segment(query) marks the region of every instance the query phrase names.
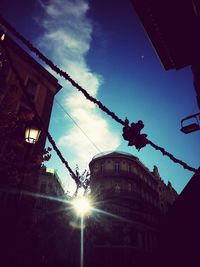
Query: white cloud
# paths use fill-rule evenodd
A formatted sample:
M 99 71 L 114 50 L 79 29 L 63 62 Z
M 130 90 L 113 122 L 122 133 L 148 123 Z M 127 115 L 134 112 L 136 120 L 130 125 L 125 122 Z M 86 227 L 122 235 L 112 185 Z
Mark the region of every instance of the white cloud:
M 48 53 L 58 66 L 67 71 L 75 81 L 85 88 L 92 95 L 96 97 L 100 86 L 103 80 L 101 76 L 93 72 L 87 64 L 85 57 L 90 48 L 92 37 L 92 24 L 87 15 L 89 5 L 87 1 L 79 0 L 51 0 L 46 3 L 39 2 L 44 10 L 44 15 L 40 20 L 40 24 L 43 28 L 44 32 L 39 41 L 39 46 Z M 95 105 L 91 103 L 74 88 L 70 93 L 66 94 L 63 100 L 63 104 L 79 125 L 102 151 L 115 149 L 119 146 L 120 142 L 119 138 L 110 127 L 108 123 L 103 117 L 101 113 Z M 60 138 L 58 142 L 60 146 L 68 150 L 68 155 L 71 155 L 73 163 L 77 163 L 80 168 L 86 168 L 91 159 L 97 152 L 90 142 L 75 125 L 70 130 L 66 131 Z

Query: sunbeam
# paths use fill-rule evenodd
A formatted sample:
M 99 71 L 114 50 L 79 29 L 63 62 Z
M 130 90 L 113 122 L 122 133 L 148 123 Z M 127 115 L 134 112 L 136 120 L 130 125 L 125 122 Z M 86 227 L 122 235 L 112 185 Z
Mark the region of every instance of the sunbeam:
M 125 221 L 131 223 L 132 223 L 132 221 L 120 216 L 114 214 L 106 211 L 103 211 L 103 210 L 92 207 L 92 211 L 106 215 L 117 219 L 120 220 Z
M 2 191 L 13 194 L 17 194 L 21 193 L 23 195 L 35 197 L 39 198 L 46 199 L 59 202 L 65 203 L 67 204 L 71 204 L 71 202 L 72 201 L 61 198 L 59 198 L 49 195 L 42 194 L 30 192 L 31 191 L 18 190 L 14 189 L 4 190 L 1 189 L 0 191 Z

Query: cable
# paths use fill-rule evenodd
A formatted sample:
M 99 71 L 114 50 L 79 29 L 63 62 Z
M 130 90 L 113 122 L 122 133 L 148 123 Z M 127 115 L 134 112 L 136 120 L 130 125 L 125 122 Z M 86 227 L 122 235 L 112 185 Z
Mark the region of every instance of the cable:
M 0 21 L 3 25 L 6 28 L 16 37 L 23 43 L 33 52 L 35 53 L 37 57 L 41 59 L 44 62 L 54 71 L 66 80 L 70 82 L 72 86 L 81 91 L 86 98 L 95 104 L 104 112 L 111 117 L 117 122 L 124 126 L 126 126 L 126 122 L 119 118 L 115 113 L 111 111 L 98 100 L 90 95 L 90 94 L 75 81 L 71 78 L 69 74 L 61 69 L 45 56 L 35 47 L 32 44 L 32 43 L 25 38 L 18 32 L 0 15 Z M 195 172 L 198 170 L 196 169 L 191 167 L 182 161 L 176 158 L 171 154 L 169 153 L 163 148 L 154 144 L 154 143 L 147 139 L 147 143 L 157 150 L 161 151 L 162 154 L 169 157 L 174 163 L 178 163 L 179 164 L 184 168 L 189 170 Z
M 73 122 L 80 130 L 91 143 L 96 149 L 98 152 L 102 152 L 101 151 L 97 146 L 85 132 L 72 117 L 66 110 L 58 101 L 58 100 L 54 97 L 55 102 L 58 104 L 63 111 Z

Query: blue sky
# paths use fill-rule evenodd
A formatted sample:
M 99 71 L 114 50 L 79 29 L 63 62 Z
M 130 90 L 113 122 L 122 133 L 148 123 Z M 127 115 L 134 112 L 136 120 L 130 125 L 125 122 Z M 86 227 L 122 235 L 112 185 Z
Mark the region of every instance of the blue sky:
M 27 1 L 21 0 L 14 2 L 10 0 L 3 0 L 0 5 L 1 12 L 15 28 L 34 43 L 45 54 L 59 66 L 67 71 L 71 76 L 94 96 L 100 100 L 111 110 L 123 119 L 127 116 L 131 122 L 143 119 L 145 126 L 143 132 L 147 133 L 149 139 L 158 145 L 163 147 L 175 156 L 192 166 L 198 168 L 199 164 L 199 131 L 186 136 L 180 132 L 180 120 L 186 116 L 198 112 L 191 70 L 187 67 L 178 71 L 174 70 L 165 71 L 158 58 L 129 0 L 118 1 L 84 0 L 68 1 L 70 0 Z M 101 151 L 110 150 L 118 150 L 125 151 L 137 156 L 151 171 L 155 164 L 165 182 L 170 181 L 176 190 L 180 192 L 192 176 L 192 172 L 186 170 L 149 146 L 146 147 L 139 152 L 132 147 L 128 147 L 126 142 L 121 137 L 122 127 L 88 101 L 65 81 L 59 78 L 63 88 L 56 98 Z M 54 103 L 50 126 L 50 131 L 60 148 L 63 154 L 73 169 L 77 163 L 82 171 L 87 167 L 88 163 L 95 154 L 99 152 L 66 115 L 56 103 Z M 54 153 L 47 166 L 57 169 L 66 189 L 72 189 L 71 182 L 67 171 Z

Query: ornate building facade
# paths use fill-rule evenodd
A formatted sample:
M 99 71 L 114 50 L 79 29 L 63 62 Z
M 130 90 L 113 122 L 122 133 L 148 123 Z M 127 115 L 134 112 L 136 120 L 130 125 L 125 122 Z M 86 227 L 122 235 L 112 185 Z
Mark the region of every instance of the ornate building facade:
M 94 199 L 95 205 L 98 210 L 102 211 L 100 216 L 93 219 L 91 223 L 91 230 L 93 227 L 93 242 L 95 257 L 95 266 L 142 266 L 146 264 L 156 248 L 157 244 L 157 232 L 160 219 L 166 213 L 178 195 L 169 182 L 167 186 L 160 177 L 156 165 L 152 172 L 140 162 L 138 158 L 130 154 L 121 152 L 109 152 L 107 153 L 101 153 L 95 156 L 89 164 L 91 173 L 91 194 Z

